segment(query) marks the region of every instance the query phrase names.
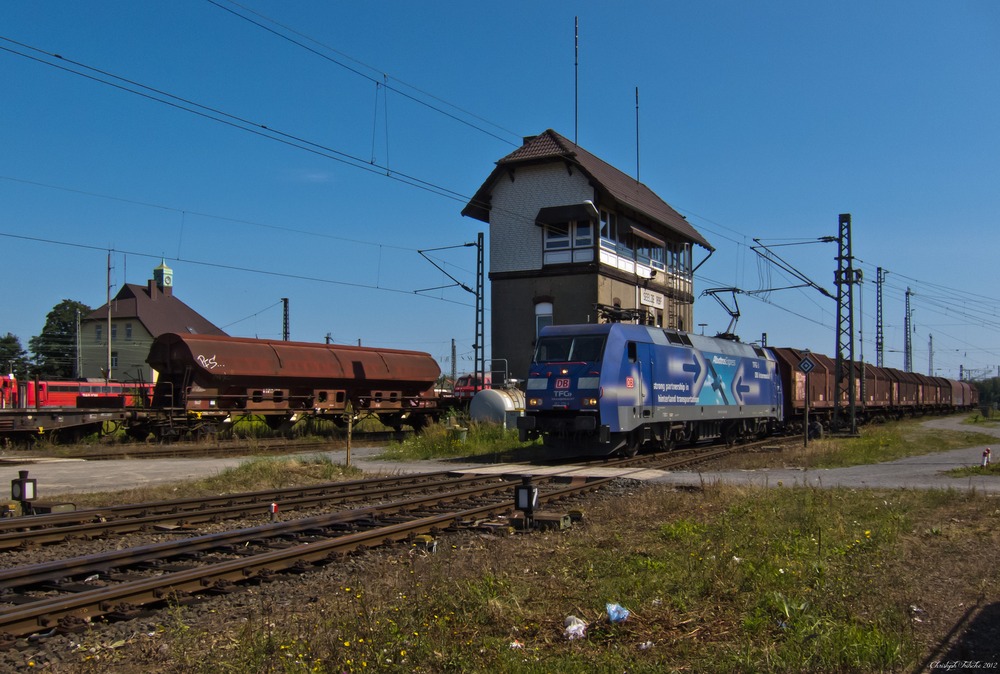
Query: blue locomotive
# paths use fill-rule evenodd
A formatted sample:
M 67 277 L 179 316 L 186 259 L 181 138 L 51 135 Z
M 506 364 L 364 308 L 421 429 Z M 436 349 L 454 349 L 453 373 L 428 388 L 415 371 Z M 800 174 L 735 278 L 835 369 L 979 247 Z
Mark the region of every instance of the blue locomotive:
M 540 333 L 526 386 L 526 414 L 517 420 L 521 441 L 543 437 L 547 447 L 576 454 L 634 454 L 644 445 L 668 448 L 707 439 L 721 439 L 730 444 L 740 439 L 768 434 L 781 424 L 783 412 L 782 382 L 772 352 L 754 345 L 648 326 L 622 323 L 584 325 L 547 326 Z

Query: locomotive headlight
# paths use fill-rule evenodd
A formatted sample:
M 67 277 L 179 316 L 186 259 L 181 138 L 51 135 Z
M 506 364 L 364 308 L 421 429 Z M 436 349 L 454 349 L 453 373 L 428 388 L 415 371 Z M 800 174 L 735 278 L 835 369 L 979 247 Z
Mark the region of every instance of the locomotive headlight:
M 537 407 L 541 405 L 541 399 L 537 398 L 529 398 L 528 401 L 528 406 L 531 407 Z
M 595 407 L 599 404 L 597 398 L 584 398 L 582 402 L 584 407 Z

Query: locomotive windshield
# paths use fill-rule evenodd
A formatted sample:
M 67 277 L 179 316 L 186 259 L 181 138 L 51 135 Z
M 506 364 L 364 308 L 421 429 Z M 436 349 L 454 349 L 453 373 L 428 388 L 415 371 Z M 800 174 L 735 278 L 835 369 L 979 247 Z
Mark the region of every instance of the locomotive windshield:
M 601 359 L 606 337 L 602 335 L 571 335 L 567 336 L 550 336 L 539 338 L 534 359 L 538 363 L 569 362 L 593 362 Z

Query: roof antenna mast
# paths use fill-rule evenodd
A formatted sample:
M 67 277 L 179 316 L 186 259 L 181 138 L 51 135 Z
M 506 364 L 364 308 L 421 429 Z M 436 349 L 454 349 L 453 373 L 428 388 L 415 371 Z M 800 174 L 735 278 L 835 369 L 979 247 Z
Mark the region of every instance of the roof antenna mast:
M 639 141 L 640 137 L 639 126 L 639 89 L 636 85 L 635 91 L 636 113 L 636 182 L 640 182 L 640 175 L 639 171 L 640 165 L 640 154 L 639 150 L 640 146 Z
M 574 144 L 578 144 L 578 121 L 579 99 L 579 48 L 578 15 L 575 19 L 574 35 L 575 41 L 574 73 L 575 81 L 575 91 L 574 100 L 575 104 L 574 117 Z

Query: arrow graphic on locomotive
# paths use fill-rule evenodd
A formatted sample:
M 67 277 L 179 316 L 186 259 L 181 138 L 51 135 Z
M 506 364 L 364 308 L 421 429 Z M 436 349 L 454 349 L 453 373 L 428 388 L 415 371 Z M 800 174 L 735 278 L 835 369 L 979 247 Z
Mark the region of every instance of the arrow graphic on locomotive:
M 761 404 L 768 404 L 772 403 L 774 378 L 771 364 L 767 361 L 752 359 L 742 359 L 737 369 L 733 382 L 733 392 L 736 404 L 742 405 Z

